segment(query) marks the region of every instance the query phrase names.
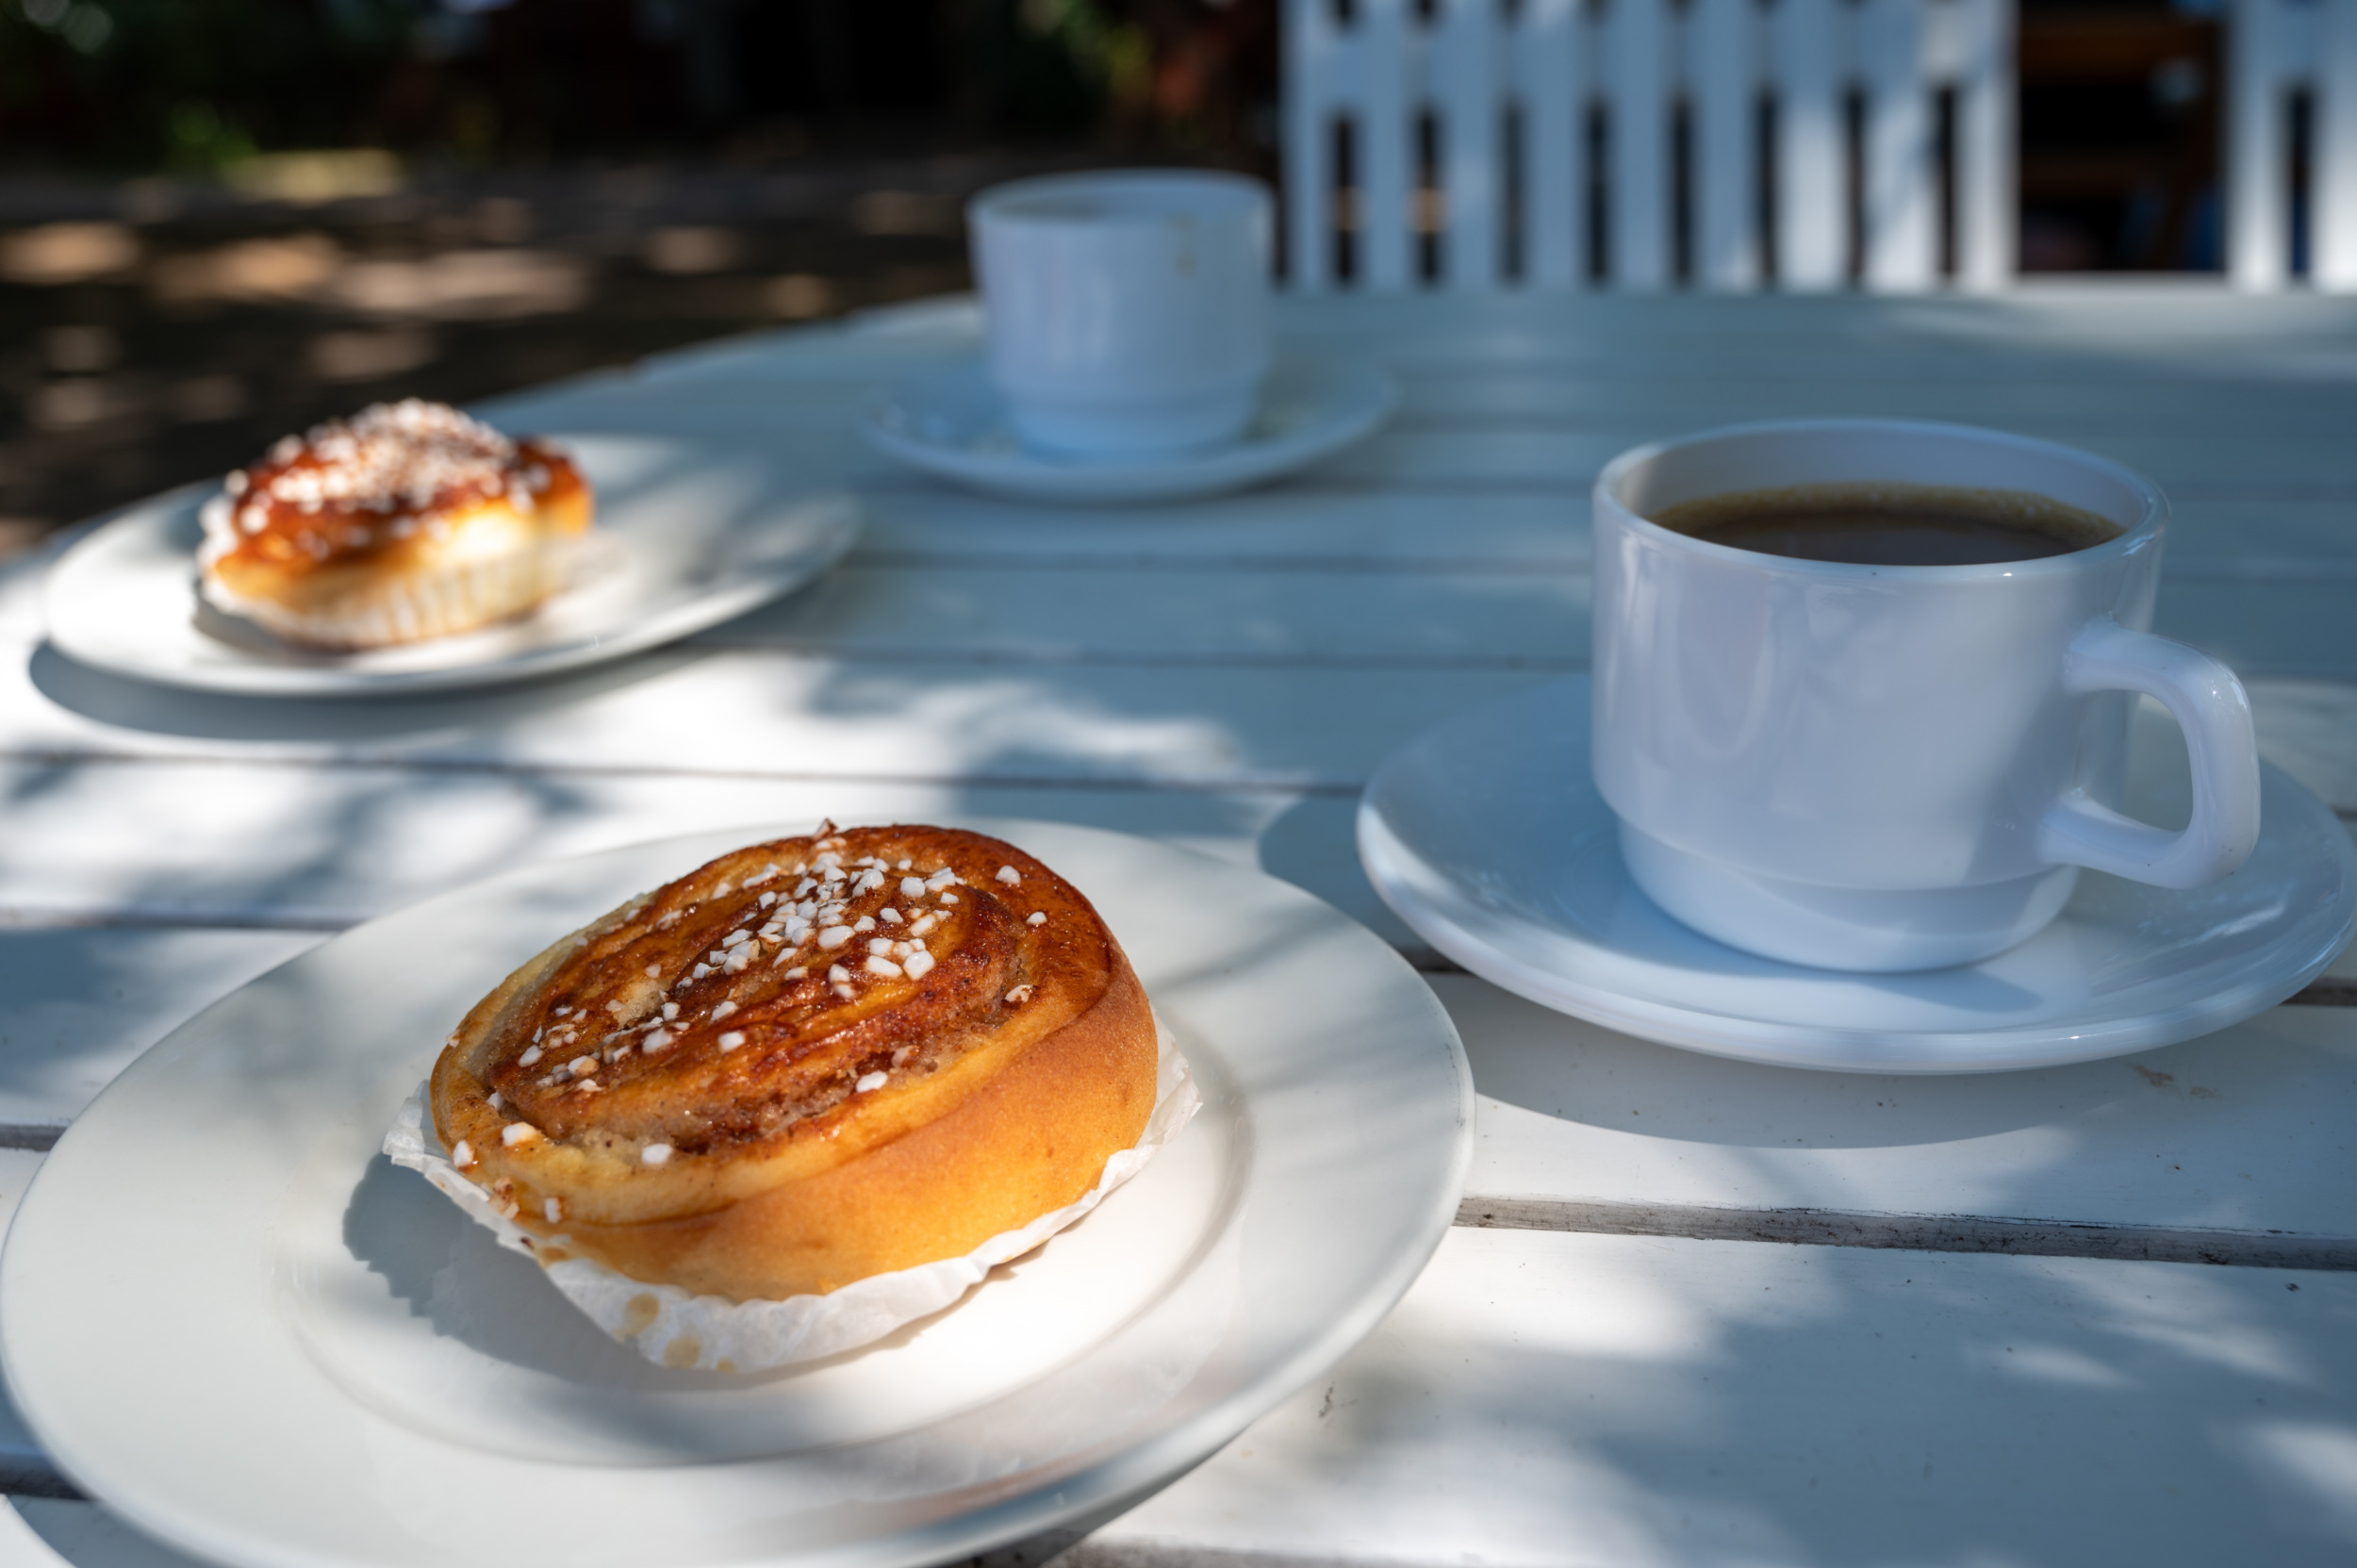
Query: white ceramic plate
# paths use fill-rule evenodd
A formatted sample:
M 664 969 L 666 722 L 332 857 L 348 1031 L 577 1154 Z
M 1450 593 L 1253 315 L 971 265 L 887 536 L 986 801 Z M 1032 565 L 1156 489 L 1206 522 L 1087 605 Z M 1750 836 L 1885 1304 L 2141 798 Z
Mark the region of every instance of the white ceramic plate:
M 980 357 L 965 358 L 902 382 L 869 416 L 863 429 L 876 448 L 908 465 L 985 494 L 1023 500 L 1075 503 L 1166 502 L 1214 495 L 1269 481 L 1340 452 L 1376 430 L 1396 404 L 1397 390 L 1388 374 L 1369 366 L 1281 350 L 1252 425 L 1238 442 L 1203 452 L 1164 458 L 1085 460 L 1045 456 L 1025 450 L 1007 424 L 1002 403 Z
M 861 514 L 852 497 L 818 491 L 747 447 L 657 437 L 557 437 L 576 457 L 598 493 L 588 566 L 579 583 L 529 616 L 485 631 L 396 649 L 340 655 L 302 649 L 200 603 L 196 591 L 197 513 L 215 485 L 190 486 L 131 507 L 80 539 L 51 568 L 46 586 L 47 632 L 54 646 L 76 660 L 112 672 L 175 686 L 268 696 L 366 696 L 478 685 L 523 679 L 617 658 L 701 631 L 812 581 L 840 558 L 857 538 Z
M 1666 916 L 1630 883 L 1618 852 L 1615 820 L 1590 778 L 1590 683 L 1585 675 L 1534 688 L 1436 728 L 1388 759 L 1367 788 L 1359 816 L 1360 854 L 1376 889 L 1409 926 L 1466 968 L 1535 1001 L 1627 1032 L 1717 1055 L 1816 1069 L 1934 1073 L 2020 1069 L 2102 1058 L 2205 1034 L 2259 1013 L 2302 988 L 2349 943 L 2357 899 L 2357 852 L 2330 809 L 2279 769 L 2263 766 L 2263 828 L 2257 850 L 2240 871 L 2210 888 L 2169 892 L 2088 871 L 2058 921 L 2026 944 L 1974 966 L 1914 973 L 1856 975 L 1784 965 L 1725 948 Z M 2139 723 L 2133 751 L 2129 811 L 2164 825 L 2184 821 L 2183 739 L 2167 721 Z
M 1426 986 L 1388 947 L 1328 907 L 1271 878 L 1146 840 L 1059 824 L 976 823 L 1034 851 L 1082 888 L 1115 929 L 1199 1081 L 1206 1105 L 1183 1134 L 1099 1210 L 948 1311 L 864 1351 L 763 1377 L 664 1372 L 597 1332 L 520 1259 L 377 1149 L 385 1128 L 470 1001 L 552 936 L 726 849 L 790 828 L 701 835 L 521 870 L 354 929 L 250 984 L 182 1027 L 124 1072 L 66 1133 L 30 1185 L 0 1257 L 0 1349 L 10 1392 L 43 1446 L 74 1480 L 140 1527 L 205 1557 L 260 1568 L 815 1564 L 898 1565 L 945 1561 L 1105 1518 L 1198 1461 L 1344 1353 L 1405 1292 L 1451 1222 L 1470 1152 L 1472 1081 L 1453 1027 Z

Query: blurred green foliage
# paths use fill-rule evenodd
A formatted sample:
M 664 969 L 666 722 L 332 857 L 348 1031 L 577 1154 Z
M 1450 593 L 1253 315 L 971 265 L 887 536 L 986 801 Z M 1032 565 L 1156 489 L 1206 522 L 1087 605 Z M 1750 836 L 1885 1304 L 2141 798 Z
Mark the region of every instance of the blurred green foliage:
M 218 173 L 266 151 L 371 146 L 475 162 L 717 144 L 759 127 L 797 126 L 782 144 L 808 145 L 810 133 L 858 136 L 884 116 L 929 122 L 938 133 L 1099 134 L 1196 151 L 1236 144 L 1250 104 L 1274 96 L 1274 0 L 0 0 L 0 156 L 124 172 Z
M 1002 76 L 996 84 L 998 117 L 1014 125 L 1041 129 L 1074 129 L 1099 123 L 1109 105 L 1139 94 L 1150 69 L 1149 47 L 1144 34 L 1133 25 L 1109 16 L 1095 0 L 1013 0 L 996 9 L 991 21 L 998 29 L 997 62 Z
M 354 107 L 367 105 L 408 48 L 425 5 L 413 0 L 0 0 L 0 121 L 10 149 L 124 167 L 211 171 L 265 146 L 346 145 L 358 130 Z

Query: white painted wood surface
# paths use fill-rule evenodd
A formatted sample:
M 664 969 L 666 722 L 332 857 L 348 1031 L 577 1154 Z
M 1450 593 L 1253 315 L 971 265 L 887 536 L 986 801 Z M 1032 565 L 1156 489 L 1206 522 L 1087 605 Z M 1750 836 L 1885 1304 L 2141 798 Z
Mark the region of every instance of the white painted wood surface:
M 36 1490 L 55 1474 L 8 1397 L 6 1386 L 0 1386 L 0 1491 Z M 41 1154 L 29 1149 L 0 1148 L 0 1238 L 5 1236 L 6 1230 L 40 1162 Z M 0 1517 L 0 1566 L 14 1568 L 16 1545 L 5 1519 Z
M 0 1568 L 189 1568 L 198 1560 L 140 1535 L 102 1508 L 87 1503 L 19 1496 L 0 1503 Z
M 1610 1565 L 2346 1562 L 2357 1541 L 2355 1276 L 2048 1259 L 2005 1259 L 1602 1236 L 1537 1236 L 1458 1230 L 1394 1315 L 1341 1365 L 1195 1473 L 1093 1538 L 1071 1566 L 1191 1561 L 1203 1548 L 1315 1561 Z
M 2010 0 L 1870 0 L 1855 8 L 1805 0 L 1768 8 L 1754 0 L 1617 0 L 1609 7 L 1442 0 L 1427 9 L 1391 0 L 1285 0 L 1285 133 L 1289 283 L 1306 294 L 1349 286 L 1392 292 L 1430 278 L 1445 290 L 1483 291 L 1512 283 L 1555 289 L 1588 285 L 1589 116 L 1602 124 L 1603 282 L 1617 290 L 1656 291 L 1681 278 L 1709 289 L 1753 289 L 1769 278 L 1771 231 L 1779 287 L 1821 290 L 1849 277 L 1851 151 L 1841 119 L 1850 91 L 1867 103 L 1860 281 L 1874 290 L 1921 291 L 1940 282 L 1934 98 L 1952 91 L 1959 112 L 1953 164 L 1959 283 L 1986 289 L 2011 273 Z M 1772 103 L 1777 178 L 1763 183 L 1755 149 L 1761 103 Z M 1519 269 L 1502 268 L 1502 236 L 1515 226 L 1531 236 L 1532 253 Z M 1348 205 L 1337 204 L 1336 136 L 1354 145 Z M 1689 106 L 1688 181 L 1676 177 L 1672 122 Z M 1419 147 L 1427 120 L 1440 143 L 1436 168 L 1426 169 Z M 1347 230 L 1355 263 L 1345 276 L 1337 230 Z M 1695 250 L 1681 267 L 1676 236 L 1691 234 Z M 1505 180 L 1509 155 L 1522 170 L 1518 190 Z
M 160 693 L 80 669 L 40 647 L 37 562 L 0 568 L 0 1143 L 42 1144 L 138 1049 L 227 989 L 347 923 L 516 863 L 733 822 L 976 814 L 1054 817 L 1171 838 L 1304 884 L 1429 962 L 1366 888 L 1350 846 L 1355 791 L 1393 745 L 1461 708 L 1585 666 L 1589 479 L 1609 454 L 1657 435 L 1744 419 L 1865 412 L 2004 424 L 2105 451 L 2162 476 L 2177 503 L 2160 623 L 2248 672 L 2266 754 L 2357 817 L 2357 305 L 2200 290 L 2050 290 L 1979 299 L 1339 297 L 1287 305 L 1288 340 L 1387 358 L 1409 392 L 1399 421 L 1358 454 L 1263 493 L 1162 509 L 1047 511 L 962 497 L 886 469 L 847 436 L 849 421 L 894 376 L 973 344 L 972 310 L 954 302 L 845 328 L 729 343 L 503 403 L 512 421 L 581 432 L 724 434 L 771 453 L 784 481 L 853 484 L 871 507 L 861 550 L 826 584 L 671 651 L 524 690 L 377 704 L 269 703 Z M 1377 1338 L 1208 1466 L 1080 1548 L 1075 1566 L 1258 1560 L 1680 1562 L 2221 1560 L 2227 1541 L 2282 1562 L 2347 1555 L 2357 1510 L 2346 1344 L 2356 1274 L 2122 1262 L 2123 1248 L 2226 1246 L 2272 1231 L 2357 1260 L 2357 1010 L 2307 1005 L 2127 1062 L 1950 1083 L 1781 1073 L 1689 1056 L 1548 1015 L 1459 974 L 1436 973 L 1483 1091 L 1467 1227 Z M 172 1561 L 85 1503 L 25 1501 L 0 1527 L 0 1562 L 108 1568 Z M 1870 1248 L 1587 1232 L 1741 1233 L 1839 1230 Z M 38 1148 L 0 1149 L 0 1197 L 13 1201 Z M 1930 1245 L 2113 1250 L 2098 1257 L 1921 1251 Z M 0 1468 L 36 1459 L 0 1404 Z
M 2293 280 L 2295 223 L 2306 226 L 2308 281 L 2320 290 L 2357 290 L 2357 0 L 2234 0 L 2229 8 L 2226 174 L 2226 262 L 2228 273 L 2241 288 L 2262 291 L 2283 289 Z M 2310 106 L 2306 189 L 2296 190 L 2291 120 L 2294 96 L 2305 96 Z
M 2357 290 L 2357 7 L 2345 0 L 2326 0 L 2316 53 L 2312 107 L 2312 276 L 2317 288 L 2337 291 Z
M 1799 1074 L 1731 1062 L 1694 1063 L 1667 1048 L 1557 1015 L 1464 975 L 1429 977 L 1465 1038 L 1482 1097 L 1470 1197 L 1573 1199 L 1603 1204 L 1986 1216 L 2221 1232 L 2283 1231 L 2357 1240 L 2357 1133 L 2340 1111 L 2357 1098 L 2357 1034 L 2345 1008 L 2287 1007 L 2204 1039 L 2098 1064 L 1936 1082 L 1863 1075 Z
M 1707 1568 L 1869 1562 L 2306 1565 L 2345 1562 L 2357 1544 L 2357 1436 L 2348 1406 L 2357 1373 L 2357 1275 L 1868 1251 L 1716 1242 L 1459 1230 L 1394 1314 L 1350 1356 L 1186 1477 L 1073 1549 L 1066 1568 L 1156 1568 L 1334 1563 Z M 5 1568 L 176 1568 L 186 1560 L 136 1536 L 91 1505 L 20 1499 L 0 1531 Z

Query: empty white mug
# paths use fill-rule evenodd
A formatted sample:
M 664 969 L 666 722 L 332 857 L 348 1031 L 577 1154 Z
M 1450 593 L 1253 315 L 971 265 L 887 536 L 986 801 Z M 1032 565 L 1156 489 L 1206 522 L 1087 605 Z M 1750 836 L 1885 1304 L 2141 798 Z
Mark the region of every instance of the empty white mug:
M 1050 454 L 1119 457 L 1173 454 L 1229 442 L 1244 432 L 1270 364 L 1271 196 L 1261 183 L 1231 173 L 1137 171 L 1049 176 L 1012 182 L 981 192 L 968 206 L 968 224 L 984 305 L 990 372 L 1023 444 Z
M 1609 463 L 1594 485 L 1593 771 L 1636 883 L 1677 919 L 1729 945 L 1788 962 L 1851 970 L 1904 970 L 1970 963 L 2023 941 L 2059 914 L 2084 867 L 2166 887 L 2196 887 L 2232 873 L 2254 847 L 2260 819 L 2257 754 L 2248 698 L 2231 670 L 2196 651 L 2150 635 L 2167 505 L 2155 486 L 2118 465 L 2054 444 L 1965 427 L 1895 421 L 1827 421 L 1738 427 L 1636 450 Z M 1859 481 L 2031 492 L 2097 515 L 2122 531 L 2105 543 L 2040 558 L 1966 566 L 1872 566 L 1788 558 L 1692 537 L 1648 521 L 1648 514 L 1705 496 Z M 2132 693 L 2159 699 L 2184 732 L 2193 769 L 2193 817 L 2172 834 L 2118 814 Z

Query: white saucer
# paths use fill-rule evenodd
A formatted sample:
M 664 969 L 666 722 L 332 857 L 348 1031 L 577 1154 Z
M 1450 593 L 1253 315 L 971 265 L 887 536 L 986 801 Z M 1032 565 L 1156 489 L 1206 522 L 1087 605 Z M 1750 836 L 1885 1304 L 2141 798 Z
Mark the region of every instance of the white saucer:
M 1166 502 L 1214 495 L 1265 482 L 1333 454 L 1369 435 L 1389 416 L 1398 398 L 1389 375 L 1370 366 L 1280 351 L 1251 428 L 1235 443 L 1199 452 L 1149 459 L 1085 459 L 1044 456 L 1025 450 L 1008 426 L 1001 400 L 979 356 L 963 359 L 902 382 L 870 413 L 863 427 L 872 445 L 906 464 L 982 493 L 1014 499 L 1075 503 Z
M 724 850 L 808 824 L 700 835 L 523 869 L 354 929 L 251 983 L 178 1030 L 127 1069 L 68 1131 L 30 1183 L 0 1260 L 0 1351 L 15 1405 L 66 1475 L 135 1525 L 206 1559 L 263 1568 L 440 1568 L 498 1561 L 613 1568 L 791 1564 L 879 1568 L 949 1561 L 1106 1517 L 1199 1461 L 1345 1353 L 1405 1293 L 1452 1222 L 1471 1150 L 1472 1078 L 1450 1019 L 1410 967 L 1363 928 L 1278 880 L 1159 843 L 1075 826 L 981 822 L 1069 875 L 1116 931 L 1202 1088 L 1203 1110 L 1146 1170 L 1040 1250 L 1001 1267 L 960 1304 L 862 1351 L 759 1377 L 665 1371 L 609 1340 L 422 1180 L 380 1157 L 382 1134 L 468 1004 L 552 936 Z
M 1468 969 L 1527 999 L 1617 1030 L 1715 1055 L 1815 1069 L 1920 1073 L 2010 1070 L 2102 1058 L 2205 1034 L 2259 1013 L 2301 989 L 2348 944 L 2357 903 L 2357 851 L 2330 810 L 2282 771 L 2264 766 L 2262 838 L 2246 867 L 2218 885 L 2188 892 L 2159 890 L 2088 871 L 2058 921 L 2024 945 L 1970 967 L 1862 976 L 1789 966 L 1735 951 L 1675 923 L 1635 889 L 1621 863 L 1613 818 L 1590 780 L 1590 682 L 1582 676 L 1540 686 L 1438 727 L 1389 758 L 1367 787 L 1359 815 L 1360 855 L 1377 891 L 1412 929 Z M 2184 820 L 2183 748 L 2173 725 L 2139 724 L 2127 809 L 2151 821 Z
M 614 659 L 705 630 L 821 576 L 851 547 L 861 528 L 858 503 L 849 495 L 821 492 L 747 447 L 663 437 L 559 436 L 596 488 L 598 512 L 582 580 L 529 616 L 485 631 L 388 650 L 342 654 L 303 649 L 200 603 L 196 591 L 197 512 L 216 485 L 189 486 L 130 507 L 74 544 L 52 567 L 44 587 L 50 641 L 75 660 L 111 672 L 170 685 L 252 695 L 309 697 L 387 695 L 516 681 Z

